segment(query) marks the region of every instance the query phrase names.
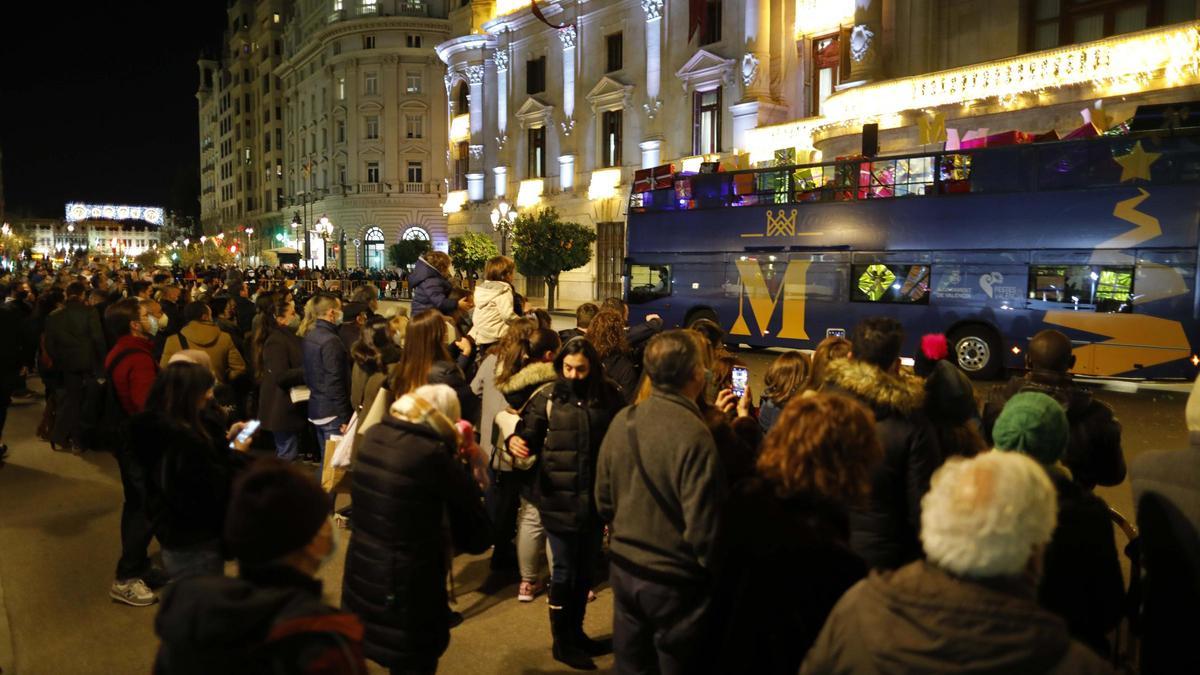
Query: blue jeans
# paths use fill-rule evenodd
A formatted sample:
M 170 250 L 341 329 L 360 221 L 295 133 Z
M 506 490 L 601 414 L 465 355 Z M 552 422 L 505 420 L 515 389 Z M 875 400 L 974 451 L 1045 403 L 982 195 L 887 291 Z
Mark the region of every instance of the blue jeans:
M 592 587 L 603 537 L 603 530 L 598 526 L 584 528 L 576 532 L 569 532 L 546 530 L 546 536 L 552 553 L 551 568 L 551 579 L 553 584 L 561 584 L 586 597 L 586 593 Z
M 219 541 L 215 540 L 184 548 L 163 548 L 161 552 L 164 566 L 171 580 L 175 581 L 185 577 L 208 575 L 222 576 L 224 572 L 224 562 Z
M 325 424 L 314 424 L 318 446 L 318 454 L 319 464 L 323 464 L 326 443 L 331 436 L 341 434 L 341 427 L 350 421 L 348 417 L 338 417 L 333 420 Z
M 277 457 L 281 460 L 288 462 L 293 462 L 297 459 L 299 452 L 299 435 L 297 432 L 277 431 L 273 434 Z

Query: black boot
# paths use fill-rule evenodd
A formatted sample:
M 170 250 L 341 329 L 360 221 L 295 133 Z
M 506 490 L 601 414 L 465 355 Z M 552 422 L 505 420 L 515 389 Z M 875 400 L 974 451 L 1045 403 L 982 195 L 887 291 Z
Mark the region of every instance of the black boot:
M 549 606 L 549 615 L 553 640 L 553 659 L 578 670 L 595 670 L 596 666 L 588 655 L 575 644 L 572 621 L 574 617 L 572 601 L 568 588 L 560 584 L 551 584 Z
M 575 643 L 580 650 L 592 657 L 607 655 L 613 652 L 612 639 L 596 640 L 588 637 L 583 628 L 583 623 L 586 609 L 589 589 L 585 587 L 572 592 L 571 608 L 573 613 L 571 617 L 571 630 Z

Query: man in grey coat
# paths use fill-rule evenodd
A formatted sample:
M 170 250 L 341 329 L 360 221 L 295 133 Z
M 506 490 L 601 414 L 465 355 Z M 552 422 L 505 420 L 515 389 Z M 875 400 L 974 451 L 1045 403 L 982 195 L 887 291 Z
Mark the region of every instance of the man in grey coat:
M 1185 414 L 1189 437 L 1189 447 L 1181 450 L 1147 452 L 1135 458 L 1129 467 L 1145 566 L 1144 593 L 1144 626 L 1141 650 L 1141 672 L 1149 674 L 1173 672 L 1200 672 L 1200 652 L 1191 643 L 1200 633 L 1200 541 L 1200 379 L 1196 380 L 1187 402 Z
M 706 384 L 695 341 L 678 329 L 654 337 L 645 350 L 645 370 L 654 388 L 648 400 L 617 413 L 599 451 L 595 491 L 598 514 L 611 525 L 611 582 L 614 593 L 614 648 L 618 673 L 660 672 L 666 674 L 704 672 L 706 659 L 705 644 L 712 583 L 719 554 L 719 520 L 728 487 L 715 444 L 695 402 Z

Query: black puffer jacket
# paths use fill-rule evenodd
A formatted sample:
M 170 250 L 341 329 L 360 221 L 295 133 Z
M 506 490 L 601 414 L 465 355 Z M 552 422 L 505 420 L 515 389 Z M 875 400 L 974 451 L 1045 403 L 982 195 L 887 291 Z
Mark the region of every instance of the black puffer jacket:
M 991 443 L 991 432 L 995 422 L 1007 401 L 1018 393 L 1028 391 L 1045 393 L 1059 402 L 1066 412 L 1070 426 L 1069 443 L 1062 462 L 1070 469 L 1075 481 L 1089 491 L 1097 485 L 1110 486 L 1120 485 L 1125 479 L 1127 469 L 1121 442 L 1121 426 L 1110 406 L 1094 398 L 1091 393 L 1075 384 L 1069 375 L 1034 370 L 1022 378 L 1013 378 L 1005 388 L 997 389 L 984 408 L 983 421 L 986 440 Z
M 627 403 L 632 403 L 637 394 L 640 375 L 638 368 L 629 355 L 615 351 L 602 359 L 605 375 L 618 385 L 624 398 Z
M 478 427 L 480 422 L 481 406 L 481 398 L 474 393 L 470 386 L 470 382 L 459 365 L 450 361 L 437 361 L 432 364 L 428 380 L 428 384 L 444 384 L 451 387 L 457 395 L 460 405 L 462 419 L 470 421 L 474 426 Z
M 626 403 L 618 387 L 611 380 L 603 379 L 595 392 L 580 394 L 569 381 L 559 379 L 553 386 L 536 393 L 524 411 L 517 432 L 540 459 L 535 469 L 533 500 L 539 511 L 543 526 L 548 530 L 559 532 L 576 532 L 582 529 L 598 528 L 600 523 L 593 500 L 598 452 L 613 417 Z
M 360 617 L 365 625 L 364 654 L 388 668 L 434 669 L 449 640 L 446 582 L 448 543 L 442 517 L 447 513 L 455 551 L 479 554 L 488 548 L 490 530 L 478 487 L 445 441 L 431 428 L 388 416 L 367 431 L 357 455 L 352 485 L 355 530 L 348 549 L 343 584 L 343 605 Z
M 851 396 L 866 405 L 875 414 L 877 434 L 884 452 L 883 460 L 871 470 L 872 493 L 868 507 L 851 512 L 851 546 L 873 568 L 895 569 L 920 557 L 921 549 L 918 537 L 920 522 L 920 500 L 928 489 L 930 477 L 940 464 L 941 454 L 932 428 L 923 415 L 924 389 L 922 381 L 911 376 L 890 374 L 864 361 L 844 359 L 830 363 L 822 391 Z

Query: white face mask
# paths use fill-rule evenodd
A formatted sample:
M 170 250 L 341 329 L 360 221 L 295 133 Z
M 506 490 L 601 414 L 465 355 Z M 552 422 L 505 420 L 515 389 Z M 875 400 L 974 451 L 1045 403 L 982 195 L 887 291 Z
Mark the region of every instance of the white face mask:
M 156 322 L 159 330 L 165 329 L 169 322 L 169 315 L 164 313 L 161 318 L 156 318 Z
M 147 315 L 146 320 L 143 324 L 143 328 L 148 336 L 152 337 L 156 335 L 159 329 L 157 318 L 153 315 Z

